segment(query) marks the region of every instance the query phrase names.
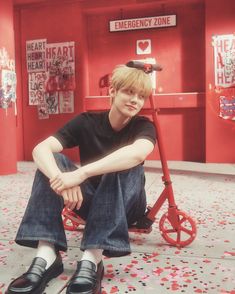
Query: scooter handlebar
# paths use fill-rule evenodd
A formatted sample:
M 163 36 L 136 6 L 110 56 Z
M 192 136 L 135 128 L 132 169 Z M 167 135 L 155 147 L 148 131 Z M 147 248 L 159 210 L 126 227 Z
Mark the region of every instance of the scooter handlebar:
M 126 63 L 126 66 L 134 68 L 140 69 L 146 72 L 147 73 L 151 73 L 153 71 L 161 71 L 162 69 L 162 67 L 158 64 L 152 64 L 146 63 L 139 61 L 130 61 Z

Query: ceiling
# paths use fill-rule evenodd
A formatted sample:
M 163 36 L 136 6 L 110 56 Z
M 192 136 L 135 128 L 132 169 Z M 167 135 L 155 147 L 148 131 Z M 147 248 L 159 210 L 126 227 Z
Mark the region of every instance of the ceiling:
M 157 6 L 164 10 L 166 5 L 176 6 L 176 7 L 184 5 L 189 3 L 190 1 L 190 5 L 195 4 L 204 3 L 206 0 L 13 0 L 14 6 L 18 8 L 22 8 L 30 6 L 37 7 L 43 5 L 51 5 L 66 4 L 68 5 L 74 3 L 80 3 L 82 9 L 85 14 L 94 14 L 96 15 L 100 13 L 108 12 L 116 10 L 121 10 L 125 9 L 125 11 L 131 10 L 134 8 L 141 10 L 146 8 L 155 10 Z
M 84 3 L 91 5 L 95 7 L 107 3 L 117 5 L 121 5 L 128 4 L 126 5 L 133 4 L 141 4 L 145 3 L 160 4 L 172 3 L 177 4 L 189 3 L 189 0 L 107 0 L 57 0 L 13 0 L 13 4 L 17 6 L 25 5 L 38 4 L 54 4 L 52 3 L 59 4 L 57 3 L 80 2 Z M 205 0 L 190 0 L 190 3 L 197 3 L 202 2 Z

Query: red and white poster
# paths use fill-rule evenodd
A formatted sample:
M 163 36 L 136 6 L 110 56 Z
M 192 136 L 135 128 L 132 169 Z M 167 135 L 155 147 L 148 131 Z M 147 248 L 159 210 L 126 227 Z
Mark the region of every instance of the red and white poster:
M 215 82 L 215 86 L 224 88 L 233 87 L 235 86 L 235 35 L 233 34 L 230 34 L 226 35 L 217 35 L 213 37 L 214 57 L 214 64 Z
M 73 113 L 74 111 L 74 92 L 72 91 L 63 91 L 59 92 L 60 111 L 60 113 Z
M 37 39 L 39 40 L 34 40 L 26 41 L 26 50 L 27 68 L 28 72 L 38 72 L 45 71 L 45 59 L 46 41 L 47 43 L 46 39 Z
M 15 60 L 10 58 L 9 54 L 5 47 L 1 47 L 3 48 L 0 48 L 0 108 L 2 108 L 7 109 L 7 108 L 12 106 L 12 102 L 16 102 L 16 81 L 15 64 Z
M 64 43 L 57 43 L 47 44 L 46 49 L 46 70 L 48 73 L 48 79 L 46 82 L 46 92 L 63 91 L 75 90 L 75 46 L 74 42 L 66 42 Z
M 60 109 L 60 113 L 67 113 L 74 112 L 74 95 L 72 91 L 75 89 L 75 42 L 54 43 L 48 44 L 46 39 L 39 39 L 35 40 L 26 41 L 26 51 L 27 67 L 29 75 L 28 78 L 29 100 L 29 105 L 38 105 L 38 115 L 41 120 L 49 117 L 49 114 L 58 114 Z
M 45 95 L 45 100 L 47 107 L 48 113 L 51 114 L 58 114 L 59 112 L 58 94 L 58 92 L 46 92 Z
M 230 96 L 228 97 L 224 96 L 220 96 L 220 112 L 219 116 L 224 119 L 231 120 L 235 121 L 235 94 L 234 96 Z
M 44 97 L 45 89 L 45 82 L 47 78 L 46 73 L 44 72 L 33 72 L 29 73 L 28 88 L 29 86 L 29 105 L 36 105 L 41 104 L 45 101 Z
M 11 104 L 11 102 L 15 102 L 16 100 L 16 73 L 13 71 L 4 69 L 4 70 L 0 71 L 2 72 L 0 79 L 1 79 L 0 96 L 0 107 L 3 108 L 8 108 Z
M 47 106 L 46 102 L 43 102 L 37 106 L 38 114 L 38 118 L 41 119 L 48 119 L 49 117 L 48 109 Z

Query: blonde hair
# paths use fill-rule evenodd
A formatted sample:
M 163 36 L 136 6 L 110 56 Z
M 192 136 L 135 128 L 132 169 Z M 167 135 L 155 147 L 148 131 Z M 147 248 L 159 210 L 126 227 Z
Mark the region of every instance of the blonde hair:
M 113 71 L 111 78 L 111 87 L 112 87 L 117 91 L 121 89 L 127 89 L 131 88 L 135 89 L 136 92 L 141 92 L 146 98 L 151 94 L 152 90 L 152 82 L 149 74 L 146 74 L 143 70 L 129 67 L 125 65 L 118 65 Z

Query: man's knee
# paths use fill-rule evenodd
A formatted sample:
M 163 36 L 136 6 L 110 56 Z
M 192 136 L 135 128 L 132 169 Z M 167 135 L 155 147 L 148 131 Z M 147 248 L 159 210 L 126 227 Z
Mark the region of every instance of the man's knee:
M 68 157 L 61 153 L 53 153 L 55 160 L 57 164 L 57 165 L 62 172 L 71 171 L 77 169 L 77 167 L 75 165 Z

